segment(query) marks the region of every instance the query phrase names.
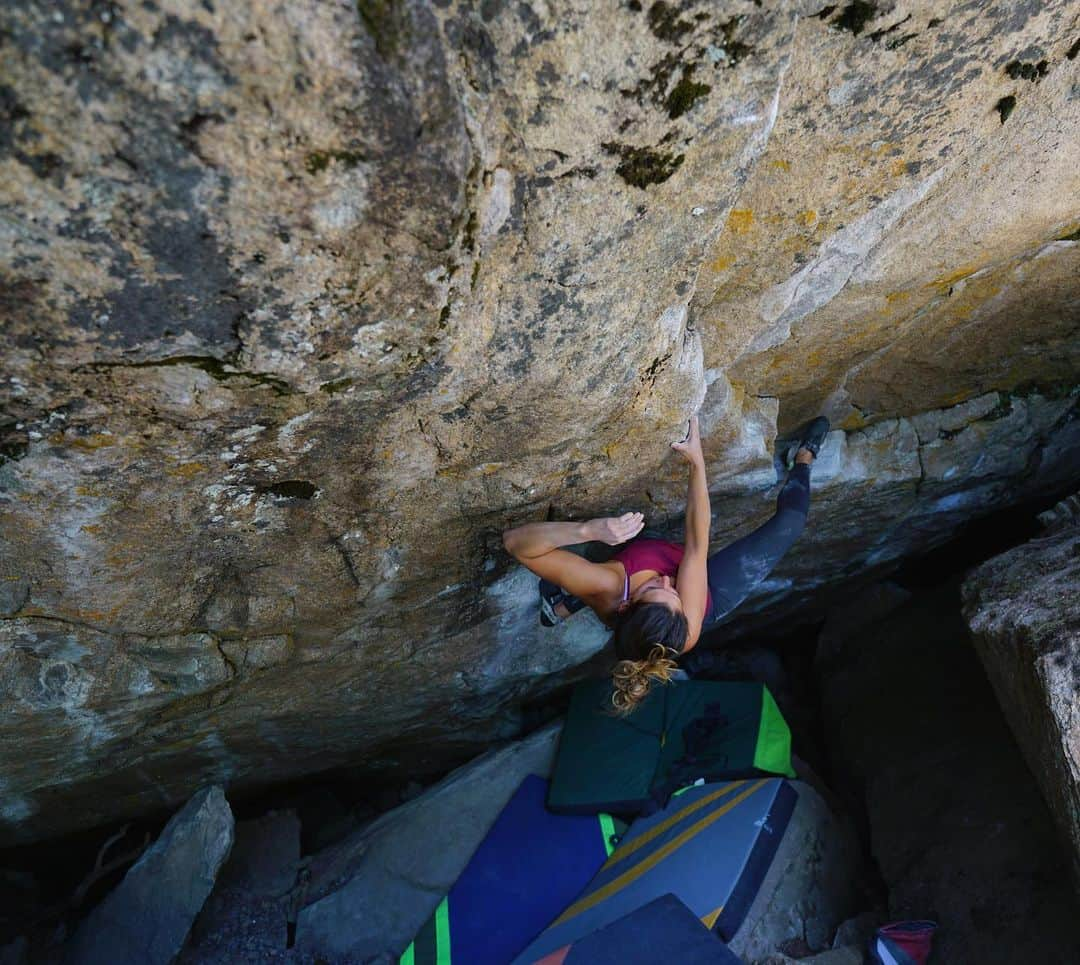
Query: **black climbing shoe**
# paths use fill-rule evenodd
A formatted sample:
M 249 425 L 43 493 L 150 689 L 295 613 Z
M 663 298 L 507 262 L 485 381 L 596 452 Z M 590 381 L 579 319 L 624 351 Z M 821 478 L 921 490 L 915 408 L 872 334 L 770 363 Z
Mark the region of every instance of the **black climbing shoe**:
M 795 464 L 795 456 L 800 449 L 807 449 L 816 459 L 831 427 L 829 420 L 822 415 L 812 420 L 800 429 L 797 439 L 793 443 L 787 453 L 786 462 L 788 469 L 793 468 Z
M 540 605 L 540 621 L 543 626 L 548 627 L 554 626 L 563 619 L 556 612 L 555 607 L 562 602 L 571 615 L 581 609 L 585 604 L 579 599 L 565 591 L 555 583 L 542 578 L 539 583 Z

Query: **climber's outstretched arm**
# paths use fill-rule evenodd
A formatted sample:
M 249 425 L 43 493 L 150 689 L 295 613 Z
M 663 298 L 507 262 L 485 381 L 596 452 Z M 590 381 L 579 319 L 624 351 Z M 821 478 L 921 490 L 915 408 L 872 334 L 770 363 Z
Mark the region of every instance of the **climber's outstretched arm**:
M 597 540 L 616 546 L 636 536 L 645 524 L 641 513 L 628 513 L 618 517 L 592 519 L 586 522 L 562 522 L 532 523 L 504 531 L 503 542 L 507 551 L 534 573 L 555 583 L 570 593 L 582 599 L 620 595 L 623 589 L 621 580 L 611 567 L 590 562 L 559 547 Z
M 704 620 L 708 594 L 707 577 L 707 563 L 711 517 L 711 510 L 697 416 L 691 418 L 687 439 L 672 446 L 689 464 L 690 471 L 687 499 L 684 554 L 677 572 L 676 584 L 688 625 L 688 638 L 683 653 L 696 645 Z

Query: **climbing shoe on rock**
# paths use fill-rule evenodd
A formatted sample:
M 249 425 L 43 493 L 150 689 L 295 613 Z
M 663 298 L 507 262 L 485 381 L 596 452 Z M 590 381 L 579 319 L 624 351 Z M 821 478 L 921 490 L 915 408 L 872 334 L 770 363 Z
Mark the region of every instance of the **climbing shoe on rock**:
M 830 421 L 825 416 L 819 416 L 812 420 L 800 429 L 797 437 L 791 444 L 786 454 L 785 463 L 790 470 L 795 464 L 795 456 L 800 449 L 807 449 L 816 459 L 831 427 Z
M 571 615 L 581 609 L 585 604 L 581 600 L 566 592 L 556 584 L 545 579 L 541 579 L 539 584 L 540 602 L 540 621 L 543 626 L 548 627 L 554 626 L 563 619 L 556 611 L 556 607 L 561 603 Z

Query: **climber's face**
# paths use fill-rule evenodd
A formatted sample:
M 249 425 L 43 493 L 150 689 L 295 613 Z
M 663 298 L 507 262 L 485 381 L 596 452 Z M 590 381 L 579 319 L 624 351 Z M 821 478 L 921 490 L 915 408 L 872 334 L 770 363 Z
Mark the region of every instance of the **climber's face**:
M 659 603 L 676 613 L 683 613 L 682 601 L 669 576 L 661 575 L 647 581 L 638 588 L 631 598 L 633 602 L 644 603 Z

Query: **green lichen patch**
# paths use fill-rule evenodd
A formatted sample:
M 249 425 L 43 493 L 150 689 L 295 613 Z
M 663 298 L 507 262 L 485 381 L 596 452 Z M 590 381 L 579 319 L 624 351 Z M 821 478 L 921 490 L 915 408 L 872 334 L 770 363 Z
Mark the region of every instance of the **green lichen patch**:
M 612 142 L 605 142 L 602 146 L 604 150 L 622 158 L 615 171 L 626 183 L 643 190 L 651 184 L 663 183 L 671 177 L 684 161 L 684 154 L 675 155 L 647 147 L 638 147 Z
M 913 17 L 909 14 L 899 21 L 885 28 L 880 29 L 869 34 L 869 39 L 876 43 L 882 43 L 885 48 L 889 50 L 897 49 L 916 37 L 917 33 L 898 34 L 899 29 Z
M 29 449 L 29 438 L 24 426 L 14 418 L 0 414 L 0 464 L 21 459 Z
M 135 362 L 96 362 L 77 367 L 75 371 L 106 371 L 114 369 L 133 369 L 178 366 L 188 366 L 204 372 L 218 382 L 225 383 L 235 379 L 243 379 L 258 385 L 270 388 L 277 395 L 290 395 L 295 391 L 286 380 L 266 373 L 242 371 L 233 367 L 229 361 L 210 356 L 183 355 Z
M 1076 229 L 1068 233 L 1062 235 L 1055 239 L 1058 241 L 1080 241 L 1080 225 Z
M 1023 79 L 1038 83 L 1049 71 L 1048 61 L 1044 59 L 1036 63 L 1025 62 L 1014 60 L 1007 64 L 1004 69 L 1006 74 L 1013 79 Z
M 1006 122 L 1016 106 L 1016 97 L 1013 95 L 1009 95 L 1000 99 L 995 106 L 995 110 L 998 112 L 1002 125 Z
M 716 41 L 716 46 L 724 53 L 727 66 L 733 67 L 747 57 L 754 50 L 751 46 L 736 39 L 735 35 L 745 18 L 741 16 L 736 16 L 718 25 Z
M 462 237 L 462 246 L 466 251 L 475 252 L 477 234 L 479 227 L 478 213 L 474 210 L 470 212 L 465 224 Z
M 323 383 L 319 387 L 321 391 L 327 394 L 332 395 L 339 393 L 350 387 L 354 383 L 354 379 L 350 377 L 344 377 L 339 379 Z
M 712 89 L 709 85 L 693 81 L 693 67 L 685 68 L 682 77 L 669 94 L 665 103 L 670 118 L 675 119 L 688 112 L 699 99 L 707 95 Z
M 649 68 L 649 76 L 640 80 L 633 88 L 623 89 L 620 92 L 623 96 L 634 100 L 639 104 L 644 104 L 647 98 L 657 105 L 664 103 L 672 75 L 679 69 L 681 63 L 678 54 L 672 53 L 666 55 Z
M 681 18 L 681 10 L 679 6 L 673 5 L 661 0 L 657 0 L 649 9 L 647 16 L 649 26 L 655 36 L 668 43 L 678 43 L 685 34 L 693 29 L 693 22 Z
M 831 21 L 831 26 L 838 29 L 850 31 L 853 35 L 858 36 L 869 22 L 877 15 L 877 9 L 874 3 L 863 0 L 855 0 L 841 11 L 838 17 Z M 826 15 L 824 10 L 817 15 L 823 19 Z
M 326 150 L 310 152 L 305 158 L 304 163 L 305 170 L 313 176 L 326 170 L 332 162 L 337 162 L 350 169 L 367 160 L 361 152 L 350 150 Z
M 261 487 L 259 487 L 259 491 L 265 493 L 285 498 L 306 499 L 311 499 L 319 490 L 312 482 L 301 480 L 286 480 Z
M 373 39 L 378 53 L 384 58 L 389 58 L 396 54 L 407 35 L 408 21 L 404 6 L 399 0 L 356 0 L 356 8 L 362 22 Z
M 869 39 L 874 42 L 879 42 L 886 37 L 895 33 L 905 23 L 911 20 L 911 15 L 909 14 L 901 20 L 887 27 L 875 31 L 869 34 Z

